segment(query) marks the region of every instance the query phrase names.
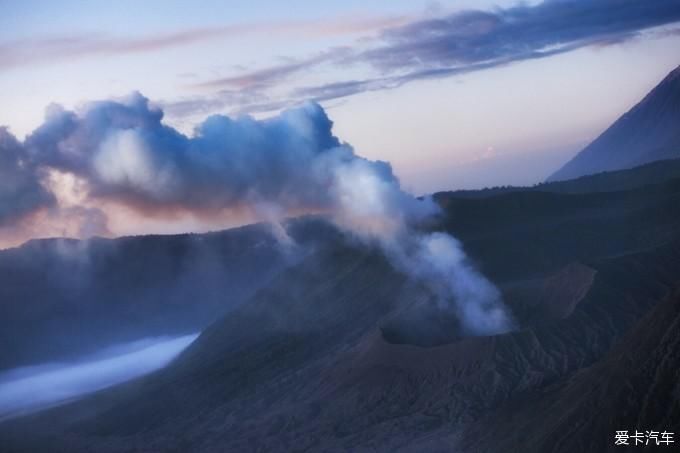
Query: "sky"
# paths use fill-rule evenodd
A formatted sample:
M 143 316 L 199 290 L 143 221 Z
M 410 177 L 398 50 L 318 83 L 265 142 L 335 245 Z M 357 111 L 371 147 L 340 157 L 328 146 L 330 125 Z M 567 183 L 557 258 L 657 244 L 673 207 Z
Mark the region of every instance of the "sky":
M 147 162 L 129 149 L 140 149 L 138 137 L 108 135 L 95 142 L 63 135 L 42 133 L 43 140 L 29 139 L 36 131 L 70 124 L 66 111 L 82 119 L 80 128 L 88 132 L 100 122 L 85 119 L 89 110 L 105 112 L 129 107 L 141 122 L 155 116 L 150 111 L 162 111 L 162 125 L 183 136 L 193 137 L 212 114 L 267 119 L 307 101 L 318 103 L 333 124 L 332 134 L 368 160 L 389 162 L 403 189 L 417 195 L 441 190 L 506 185 L 530 185 L 545 179 L 637 102 L 680 62 L 680 0 L 428 1 L 415 0 L 343 1 L 133 1 L 102 2 L 29 0 L 20 2 L 0 0 L 0 124 L 9 127 L 0 138 L 6 157 L 0 156 L 0 176 L 5 175 L 5 196 L 0 185 L 0 246 L 31 237 L 60 233 L 80 235 L 70 227 L 45 232 L 43 226 L 77 219 L 77 230 L 119 235 L 140 232 L 171 232 L 237 224 L 256 216 L 202 210 L 178 217 L 176 205 L 196 199 L 158 193 L 139 200 L 112 178 L 123 178 L 138 189 L 149 182 L 139 178 L 153 173 L 156 187 L 181 161 L 172 161 L 163 173 L 155 170 L 160 154 Z M 46 136 L 62 141 L 53 143 L 63 154 L 47 152 Z M 179 149 L 201 148 L 201 143 L 171 141 Z M 46 214 L 38 208 L 56 205 L 74 209 Z M 103 155 L 109 168 L 120 167 L 118 173 L 92 173 L 102 167 Z M 80 158 L 77 162 L 63 148 L 77 145 Z M 92 108 L 92 101 L 120 102 L 114 106 Z M 162 146 L 171 134 L 164 131 L 153 145 Z M 307 118 L 314 127 L 320 124 L 315 113 Z M 31 232 L 20 234 L 30 216 Z M 96 153 L 97 160 L 81 156 L 86 152 Z M 293 209 L 308 210 L 296 199 Z M 240 121 L 241 135 L 248 125 Z

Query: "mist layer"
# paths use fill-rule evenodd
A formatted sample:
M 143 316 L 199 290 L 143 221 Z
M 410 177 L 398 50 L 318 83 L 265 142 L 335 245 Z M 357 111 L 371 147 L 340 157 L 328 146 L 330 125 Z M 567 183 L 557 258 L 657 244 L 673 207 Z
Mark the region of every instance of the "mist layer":
M 199 335 L 193 334 L 170 339 L 164 338 L 147 339 L 117 346 L 106 350 L 87 360 L 74 363 L 41 365 L 11 370 L 0 375 L 0 419 L 13 417 L 26 413 L 36 411 L 75 399 L 84 395 L 115 385 L 152 372 L 165 366 L 191 343 Z

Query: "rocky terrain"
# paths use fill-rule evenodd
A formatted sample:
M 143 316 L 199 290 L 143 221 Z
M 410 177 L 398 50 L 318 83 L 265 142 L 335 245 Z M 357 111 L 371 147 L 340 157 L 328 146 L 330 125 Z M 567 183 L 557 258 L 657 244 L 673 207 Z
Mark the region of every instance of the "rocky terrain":
M 680 291 L 675 291 L 662 301 L 633 328 L 602 360 L 548 389 L 528 395 L 526 401 L 512 400 L 477 424 L 466 433 L 463 451 L 526 451 L 549 452 L 592 451 L 633 451 L 644 447 L 646 451 L 672 451 L 678 447 L 656 442 L 664 431 L 674 433 L 674 440 L 680 426 L 680 395 L 678 387 L 680 380 Z M 626 446 L 614 444 L 615 433 L 622 430 L 631 436 L 635 432 L 657 431 L 656 437 L 641 440 L 639 445 L 630 437 Z
M 462 337 L 455 317 L 438 312 L 429 291 L 395 271 L 378 250 L 327 232 L 308 254 L 271 277 L 268 282 L 213 323 L 176 361 L 163 370 L 64 406 L 0 424 L 0 449 L 7 451 L 441 451 L 597 451 L 613 442 L 614 426 L 632 429 L 678 426 L 678 415 L 672 400 L 677 375 L 675 339 L 676 289 L 680 283 L 680 179 L 656 184 L 651 180 L 624 191 L 565 194 L 529 190 L 478 198 L 441 194 L 436 197 L 445 213 L 432 228 L 448 231 L 460 238 L 476 265 L 498 285 L 517 323 L 514 332 L 488 337 Z

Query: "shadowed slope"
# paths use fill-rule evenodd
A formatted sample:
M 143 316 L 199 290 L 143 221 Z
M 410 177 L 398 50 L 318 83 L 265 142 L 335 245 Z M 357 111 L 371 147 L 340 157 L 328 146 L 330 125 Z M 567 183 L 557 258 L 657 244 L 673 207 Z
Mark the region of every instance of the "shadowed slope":
M 430 294 L 392 269 L 379 253 L 360 244 L 331 240 L 279 275 L 246 302 L 209 327 L 183 355 L 165 370 L 73 404 L 0 425 L 0 444 L 8 451 L 49 447 L 51 451 L 343 451 L 365 449 L 456 448 L 463 430 L 506 403 L 549 389 L 599 361 L 623 335 L 680 282 L 680 213 L 677 209 L 680 186 L 673 182 L 624 192 L 572 195 L 541 193 L 518 193 L 478 200 L 439 197 L 446 211 L 438 227 L 455 233 L 481 268 L 498 283 L 521 325 L 518 331 L 500 336 L 459 338 L 452 319 L 451 331 L 431 342 L 431 318 L 413 316 L 430 303 Z
M 680 428 L 680 307 L 680 291 L 676 291 L 637 324 L 635 328 L 604 359 L 548 392 L 533 394 L 527 400 L 516 400 L 477 425 L 467 435 L 465 451 L 484 452 L 509 451 L 542 452 L 588 452 L 625 451 L 627 447 L 614 445 L 614 436 L 618 430 L 645 432 L 651 430 L 677 433 Z M 631 439 L 629 449 L 644 448 Z M 648 449 L 663 449 L 652 440 Z
M 286 451 L 302 449 L 338 451 L 365 448 L 397 449 L 425 440 L 446 445 L 466 426 L 504 402 L 547 387 L 583 367 L 593 364 L 657 301 L 666 296 L 680 274 L 680 243 L 652 251 L 611 258 L 592 263 L 597 273 L 590 289 L 569 315 L 547 318 L 522 331 L 495 337 L 467 338 L 427 349 L 409 344 L 389 344 L 381 335 L 382 326 L 404 307 L 424 303 L 428 296 L 393 272 L 379 256 L 345 247 L 323 250 L 281 275 L 249 302 L 210 327 L 173 365 L 157 374 L 72 405 L 1 426 L 0 437 L 7 450 L 48 445 L 52 451 L 133 451 L 137 449 L 165 451 Z M 568 268 L 544 281 L 547 289 L 555 285 L 554 279 L 585 271 Z

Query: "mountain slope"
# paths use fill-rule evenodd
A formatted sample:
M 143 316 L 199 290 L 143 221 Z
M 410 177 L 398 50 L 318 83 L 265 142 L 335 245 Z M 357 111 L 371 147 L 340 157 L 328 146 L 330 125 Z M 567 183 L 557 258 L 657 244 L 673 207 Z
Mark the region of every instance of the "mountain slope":
M 677 434 L 680 429 L 680 289 L 657 306 L 603 359 L 550 391 L 512 402 L 475 426 L 466 434 L 465 451 L 476 452 L 517 451 L 544 453 L 626 451 L 626 447 L 614 445 L 615 431 L 624 430 L 631 434 L 636 431 L 668 431 Z M 630 451 L 638 449 L 665 451 L 663 445 L 659 448 L 652 439 L 649 447 L 635 446 L 635 441 L 630 439 Z M 670 452 L 673 447 L 665 447 Z
M 549 177 L 548 181 L 566 180 L 584 175 L 629 168 L 653 161 L 680 157 L 680 66 L 674 70 L 639 103 L 615 122 L 601 135 L 558 171 Z
M 586 296 L 573 304 L 573 312 L 556 318 L 543 317 L 540 323 L 510 334 L 493 337 L 468 338 L 430 348 L 390 343 L 381 333 L 380 327 L 406 303 L 422 301 L 423 294 L 400 278 L 375 255 L 339 248 L 319 253 L 281 275 L 272 286 L 213 325 L 172 366 L 146 378 L 93 396 L 76 404 L 0 425 L 0 443 L 6 451 L 39 451 L 49 445 L 49 451 L 345 451 L 376 448 L 388 452 L 427 439 L 441 445 L 501 403 L 552 384 L 599 359 L 639 319 L 677 283 L 680 272 L 680 243 L 662 249 L 593 263 L 598 273 Z M 329 271 L 328 260 L 338 265 Z
M 34 240 L 18 248 L 0 251 L 0 370 L 44 362 L 76 359 L 112 345 L 156 336 L 177 335 L 197 332 L 249 297 L 280 271 L 298 258 L 295 252 L 280 245 L 268 225 L 258 224 L 215 233 L 127 237 L 115 239 L 96 238 L 86 241 L 62 239 Z M 291 235 L 305 245 L 331 234 L 329 229 L 311 220 L 292 223 L 289 229 Z
M 210 326 L 176 362 L 160 372 L 60 408 L 0 424 L 0 446 L 6 451 L 99 451 L 371 451 L 454 451 L 462 431 L 514 399 L 548 390 L 598 362 L 622 336 L 680 283 L 680 212 L 674 208 L 680 199 L 680 183 L 676 181 L 631 191 L 572 195 L 533 192 L 508 194 L 479 200 L 442 196 L 439 201 L 447 212 L 438 227 L 457 233 L 476 262 L 498 282 L 521 327 L 518 331 L 494 337 L 422 339 L 433 329 L 428 317 L 412 317 L 431 301 L 427 292 L 402 277 L 377 253 L 358 244 L 329 241 L 294 266 L 285 270 L 247 301 Z
M 436 193 L 434 197 L 449 196 L 460 198 L 485 198 L 509 193 L 531 191 L 561 193 L 571 194 L 622 191 L 635 189 L 650 185 L 655 185 L 665 183 L 680 178 L 680 159 L 666 159 L 623 170 L 609 171 L 583 176 L 569 180 L 540 183 L 530 187 L 514 186 L 504 186 L 487 188 L 480 190 L 461 190 Z

